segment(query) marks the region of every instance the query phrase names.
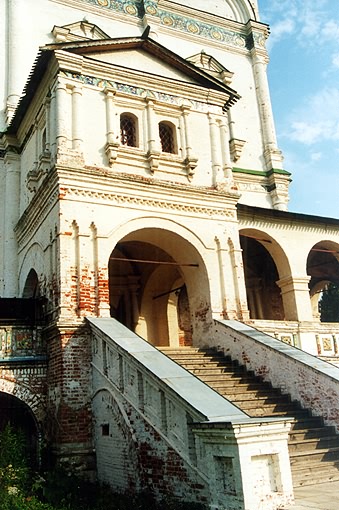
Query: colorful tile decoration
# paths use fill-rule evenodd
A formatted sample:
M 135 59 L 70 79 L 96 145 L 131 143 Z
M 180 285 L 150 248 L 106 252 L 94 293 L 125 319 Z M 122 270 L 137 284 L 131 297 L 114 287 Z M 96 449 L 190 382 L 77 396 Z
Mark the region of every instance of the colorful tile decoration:
M 207 23 L 191 18 L 182 15 L 178 15 L 158 8 L 158 1 L 148 0 L 122 0 L 118 1 L 110 0 L 84 0 L 82 1 L 100 7 L 133 16 L 141 18 L 145 15 L 157 17 L 162 25 L 194 35 L 196 35 L 217 41 L 234 47 L 243 48 L 250 46 L 265 46 L 265 37 L 261 34 L 256 34 L 248 39 L 244 34 Z

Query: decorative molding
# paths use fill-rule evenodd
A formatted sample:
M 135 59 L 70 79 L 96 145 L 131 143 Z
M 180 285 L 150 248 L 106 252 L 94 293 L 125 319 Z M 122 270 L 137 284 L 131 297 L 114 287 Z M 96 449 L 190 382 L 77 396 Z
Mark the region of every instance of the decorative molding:
M 63 77 L 78 81 L 86 85 L 97 87 L 103 90 L 108 87 L 116 91 L 136 97 L 148 99 L 152 98 L 157 101 L 180 107 L 182 106 L 183 99 L 182 96 L 177 96 L 140 87 L 136 87 L 131 85 L 95 77 L 87 75 L 74 73 L 63 69 L 59 74 Z M 213 109 L 213 105 L 209 105 L 203 102 L 190 99 L 187 99 L 193 109 L 207 113 Z
M 52 33 L 57 43 L 67 42 L 72 41 L 77 41 L 82 39 L 87 40 L 107 39 L 110 37 L 108 35 L 95 25 L 83 20 L 78 22 L 62 26 L 53 26 Z
M 213 216 L 217 215 L 222 217 L 233 218 L 237 217 L 235 209 L 218 208 L 207 207 L 179 202 L 172 202 L 164 200 L 160 200 L 153 198 L 144 198 L 125 194 L 94 191 L 72 187 L 63 187 L 63 199 L 74 197 L 104 200 L 103 201 L 114 203 L 119 206 L 128 204 L 129 206 L 134 205 L 140 208 L 153 208 L 171 210 L 187 213 L 190 214 L 208 216 Z
M 159 9 L 157 2 L 146 0 L 81 0 L 86 3 L 98 8 L 101 8 L 142 19 L 145 15 L 156 18 L 157 22 L 164 27 L 168 28 L 172 28 L 191 35 L 203 37 L 224 45 L 230 46 L 236 48 L 245 49 L 249 46 L 255 44 L 251 35 L 251 42 L 248 44 L 248 36 L 239 30 L 239 31 L 224 28 L 211 22 L 205 22 L 200 20 L 196 17 L 182 14 L 175 14 L 167 10 Z M 256 35 L 255 43 L 259 45 L 260 34 Z

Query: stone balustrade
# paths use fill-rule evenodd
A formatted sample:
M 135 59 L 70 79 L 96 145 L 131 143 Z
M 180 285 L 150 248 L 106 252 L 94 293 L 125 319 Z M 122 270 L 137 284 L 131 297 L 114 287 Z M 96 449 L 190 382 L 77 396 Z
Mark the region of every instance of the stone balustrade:
M 100 480 L 121 491 L 139 490 L 150 485 L 157 498 L 169 494 L 186 500 L 205 503 L 210 509 L 247 510 L 257 508 L 275 510 L 292 501 L 293 493 L 287 443 L 290 420 L 270 418 L 258 419 L 250 418 L 243 412 L 145 341 L 113 319 L 88 318 L 92 332 L 93 354 L 92 360 L 93 372 L 93 409 L 98 475 Z
M 318 358 L 249 326 L 236 321 L 215 321 L 215 334 L 209 342 L 209 347 L 215 347 L 239 362 L 239 363 L 276 387 L 289 394 L 293 400 L 297 400 L 306 408 L 311 409 L 314 415 L 322 416 L 326 424 L 335 426 L 339 432 L 339 412 L 338 408 L 339 394 L 339 371 L 337 367 Z M 337 326 L 333 325 L 332 335 Z M 322 325 L 324 329 L 330 325 Z

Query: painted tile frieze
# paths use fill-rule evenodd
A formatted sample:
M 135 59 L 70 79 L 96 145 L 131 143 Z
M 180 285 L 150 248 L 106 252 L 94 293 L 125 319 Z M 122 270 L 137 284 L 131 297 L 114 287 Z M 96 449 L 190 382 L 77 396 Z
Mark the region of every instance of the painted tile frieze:
M 162 25 L 173 28 L 180 31 L 214 40 L 234 47 L 243 48 L 247 47 L 247 37 L 242 33 L 226 29 L 188 17 L 181 15 L 177 15 L 171 12 L 164 10 L 158 8 L 158 3 L 153 0 L 82 0 L 85 2 L 103 8 L 138 17 L 142 17 L 145 15 L 157 17 Z

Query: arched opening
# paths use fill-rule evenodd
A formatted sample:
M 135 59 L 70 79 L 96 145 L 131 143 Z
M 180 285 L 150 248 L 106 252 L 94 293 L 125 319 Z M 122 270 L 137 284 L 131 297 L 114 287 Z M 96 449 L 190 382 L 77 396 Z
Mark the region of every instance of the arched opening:
M 150 228 L 134 232 L 121 239 L 112 252 L 109 261 L 109 276 L 110 310 L 111 316 L 115 318 L 147 340 L 155 345 L 162 346 L 180 346 L 193 344 L 193 330 L 198 321 L 194 313 L 196 308 L 209 301 L 209 286 L 205 268 L 199 254 L 192 245 L 175 233 L 163 230 Z M 203 287 L 202 293 L 198 290 Z
M 175 132 L 175 127 L 172 123 L 168 122 L 159 122 L 159 135 L 161 144 L 161 148 L 162 152 L 168 153 L 177 154 L 177 146 Z
M 120 115 L 120 140 L 121 144 L 126 146 L 133 147 L 138 147 L 138 136 L 137 129 L 138 125 L 137 122 L 137 118 L 133 115 L 129 113 L 124 113 Z
M 35 270 L 31 269 L 26 279 L 22 297 L 25 298 L 36 298 L 40 297 L 39 283 L 37 274 Z
M 27 454 L 28 465 L 34 469 L 38 468 L 39 460 L 38 449 L 39 441 L 38 443 L 39 436 L 37 424 L 34 416 L 29 406 L 16 397 L 12 395 L 2 392 L 0 392 L 0 431 L 3 431 L 6 425 L 10 425 L 12 430 L 19 431 L 23 434 L 25 440 L 26 456 Z
M 323 322 L 339 322 L 339 245 L 330 241 L 322 241 L 313 246 L 309 254 L 307 261 L 307 273 L 310 277 L 309 285 L 313 316 Z
M 240 242 L 243 253 L 243 259 L 246 289 L 249 310 L 251 319 L 274 320 L 284 320 L 284 308 L 280 289 L 277 283 L 279 280 L 279 273 L 275 261 L 266 246 L 271 245 L 272 240 L 259 233 L 252 232 L 240 234 Z

